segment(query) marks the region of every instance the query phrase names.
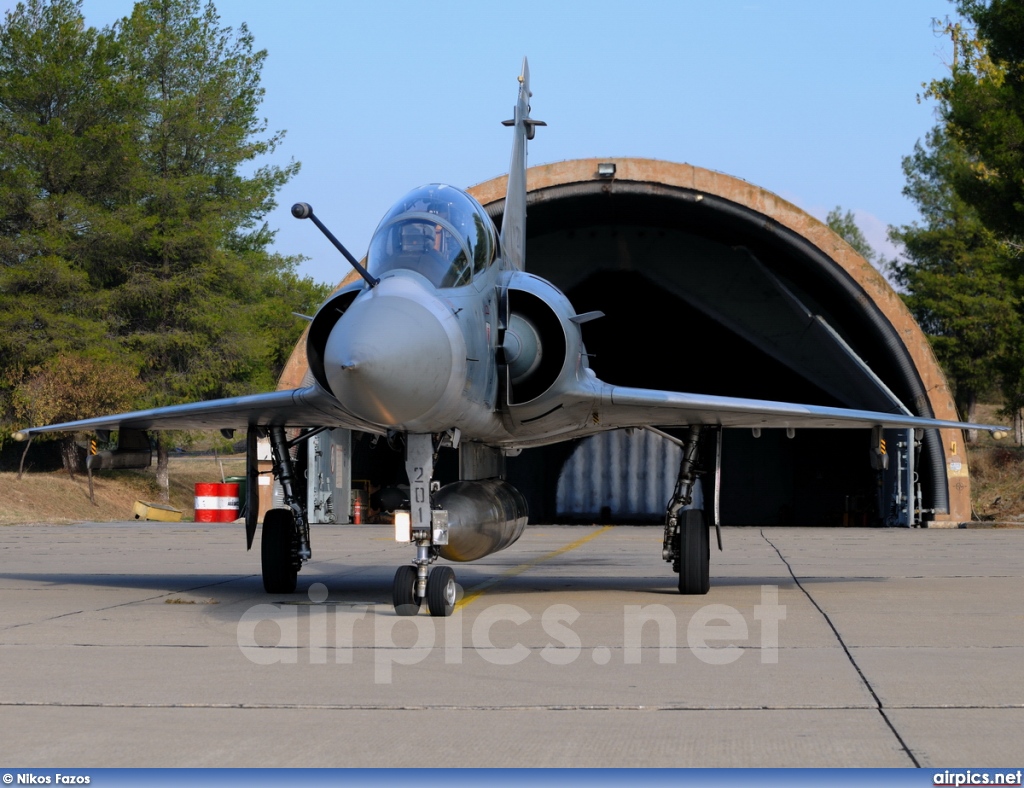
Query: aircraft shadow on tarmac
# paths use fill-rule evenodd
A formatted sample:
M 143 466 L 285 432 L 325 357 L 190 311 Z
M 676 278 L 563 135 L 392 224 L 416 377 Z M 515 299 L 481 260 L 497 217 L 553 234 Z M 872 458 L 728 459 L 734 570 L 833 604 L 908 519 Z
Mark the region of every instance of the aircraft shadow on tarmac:
M 319 583 L 327 587 L 327 605 L 391 605 L 391 577 L 384 567 L 338 567 L 336 572 L 319 576 L 309 573 L 293 594 L 265 596 L 260 574 L 234 576 L 172 573 L 161 574 L 53 573 L 10 572 L 0 573 L 0 580 L 25 582 L 40 588 L 66 586 L 91 586 L 99 588 L 134 589 L 152 594 L 136 600 L 126 600 L 120 604 L 151 602 L 188 595 L 184 599 L 216 602 L 226 619 L 237 617 L 237 605 L 247 603 L 310 604 L 310 586 Z M 486 588 L 486 598 L 494 600 L 518 595 L 546 594 L 553 604 L 559 602 L 560 593 L 582 593 L 627 592 L 681 600 L 677 591 L 664 575 L 569 577 L 556 570 L 562 565 L 553 563 L 547 570 L 539 569 L 500 580 L 500 572 L 479 571 L 477 576 L 466 576 L 465 593 L 472 593 L 476 587 L 498 580 Z M 783 589 L 793 589 L 797 585 L 791 577 L 765 576 L 717 577 L 715 586 L 717 590 L 773 585 Z M 884 577 L 850 576 L 834 577 L 800 577 L 801 586 L 841 583 L 882 582 Z M 701 599 L 703 604 L 715 603 L 714 593 Z M 204 612 L 219 618 L 217 610 L 211 605 Z

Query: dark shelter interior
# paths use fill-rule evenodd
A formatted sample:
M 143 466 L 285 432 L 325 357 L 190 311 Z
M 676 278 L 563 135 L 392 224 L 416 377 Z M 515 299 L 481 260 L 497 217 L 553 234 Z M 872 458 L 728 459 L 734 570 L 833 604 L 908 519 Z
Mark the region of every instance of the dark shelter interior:
M 579 313 L 600 309 L 607 316 L 582 326 L 591 367 L 606 382 L 630 386 L 896 412 L 900 404 L 927 403 L 922 381 L 894 329 L 848 273 L 806 239 L 749 208 L 712 195 L 650 183 L 597 180 L 530 192 L 527 252 L 527 270 L 548 279 L 565 292 Z M 765 430 L 756 438 L 749 429 L 724 431 L 720 514 L 725 525 L 836 525 L 841 523 L 866 524 L 879 516 L 879 475 L 869 464 L 870 430 L 798 430 L 792 439 L 782 430 Z M 527 495 L 533 522 L 574 521 L 573 512 L 558 511 L 554 483 L 577 445 L 569 444 L 530 450 L 509 461 L 509 479 Z M 927 431 L 918 463 L 926 507 L 945 506 L 947 493 L 938 433 Z M 604 512 L 611 523 L 660 518 L 662 512 Z M 501 221 L 501 201 L 487 207 L 497 223 Z M 592 483 L 600 483 L 601 469 L 594 467 Z

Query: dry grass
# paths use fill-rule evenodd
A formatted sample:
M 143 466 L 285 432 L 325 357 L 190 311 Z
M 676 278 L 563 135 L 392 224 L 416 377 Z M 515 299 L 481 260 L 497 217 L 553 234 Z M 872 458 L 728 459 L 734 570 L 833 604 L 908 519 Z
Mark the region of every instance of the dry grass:
M 64 523 L 88 521 L 120 521 L 133 519 L 132 508 L 136 500 L 148 502 L 158 501 L 159 492 L 153 468 L 147 470 L 98 472 L 94 477 L 95 503 L 90 503 L 87 478 L 83 475 L 72 480 L 64 471 L 49 473 L 26 473 L 19 482 L 16 473 L 0 473 L 0 524 L 29 523 L 33 522 Z M 216 460 L 205 458 L 196 459 L 171 457 L 169 468 L 171 505 L 184 511 L 186 519 L 191 519 L 194 501 L 194 485 L 199 482 L 221 481 L 221 469 Z M 225 476 L 244 475 L 244 458 L 222 459 Z
M 972 484 L 972 506 L 976 519 L 1006 522 L 1024 521 L 1024 449 L 1013 442 L 1012 431 L 1012 420 L 998 415 L 1000 406 L 996 404 L 980 404 L 976 416 L 979 423 L 1004 424 L 1011 428 L 1009 437 L 997 441 L 988 433 L 979 433 L 977 443 L 968 447 L 968 459 Z
M 970 450 L 969 459 L 972 481 L 972 503 L 976 516 L 983 520 L 1012 521 L 1024 521 L 1024 448 L 1011 445 L 1003 447 L 983 447 Z

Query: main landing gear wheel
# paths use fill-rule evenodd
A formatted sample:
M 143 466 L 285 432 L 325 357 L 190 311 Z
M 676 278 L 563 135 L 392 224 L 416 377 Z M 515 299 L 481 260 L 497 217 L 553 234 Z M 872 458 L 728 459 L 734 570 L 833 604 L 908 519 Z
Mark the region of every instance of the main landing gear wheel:
M 289 594 L 295 591 L 297 580 L 296 535 L 292 511 L 285 509 L 272 509 L 266 513 L 262 527 L 261 548 L 262 574 L 265 592 L 273 594 Z
M 453 611 L 456 602 L 457 590 L 454 571 L 448 566 L 437 566 L 430 573 L 427 580 L 427 601 L 430 614 L 435 617 L 449 617 Z
M 416 567 L 410 565 L 400 566 L 395 575 L 393 585 L 393 602 L 397 616 L 411 616 L 419 613 L 421 601 L 416 595 L 417 572 Z
M 679 558 L 679 573 L 678 586 L 680 594 L 693 595 L 706 595 L 710 588 L 710 546 L 709 529 L 705 521 L 703 511 L 694 509 L 680 511 L 681 523 L 676 554 Z

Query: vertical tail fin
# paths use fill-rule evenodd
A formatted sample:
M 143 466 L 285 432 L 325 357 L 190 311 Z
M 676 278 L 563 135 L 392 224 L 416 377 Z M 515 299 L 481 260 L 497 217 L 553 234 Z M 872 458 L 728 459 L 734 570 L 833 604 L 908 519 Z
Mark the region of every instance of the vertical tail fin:
M 506 259 L 515 270 L 523 270 L 525 265 L 525 249 L 527 140 L 533 139 L 536 127 L 547 125 L 542 121 L 536 121 L 529 117 L 530 108 L 529 101 L 532 94 L 529 87 L 529 69 L 527 60 L 524 56 L 522 70 L 519 80 L 520 86 L 513 120 L 503 121 L 503 125 L 514 127 L 514 139 L 501 232 L 501 241 Z

